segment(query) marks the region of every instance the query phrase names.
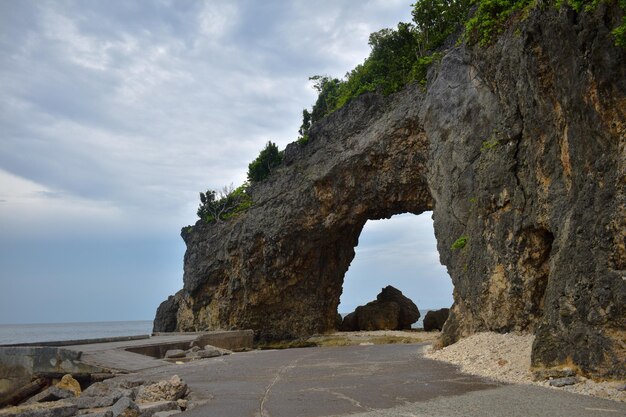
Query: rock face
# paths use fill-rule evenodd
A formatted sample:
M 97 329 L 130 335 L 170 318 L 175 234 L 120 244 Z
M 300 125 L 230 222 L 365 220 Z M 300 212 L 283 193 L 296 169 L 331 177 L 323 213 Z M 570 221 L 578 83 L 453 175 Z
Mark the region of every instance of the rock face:
M 158 309 L 155 331 L 248 328 L 264 339 L 304 336 L 333 329 L 344 274 L 353 258 L 361 229 L 367 220 L 385 218 L 402 212 L 420 213 L 432 209 L 440 259 L 446 265 L 454 285 L 454 302 L 443 332 L 443 344 L 482 330 L 536 332 L 532 361 L 536 369 L 569 363 L 594 376 L 626 377 L 626 51 L 615 46 L 610 31 L 622 17 L 617 6 L 599 5 L 594 12 L 578 14 L 567 8 L 535 10 L 525 20 L 517 22 L 491 46 L 471 48 L 464 45 L 451 49 L 431 72 L 425 89 L 413 85 L 390 97 L 366 94 L 313 126 L 307 146 L 288 145 L 284 164 L 268 179 L 250 190 L 255 204 L 247 213 L 229 221 L 211 225 L 200 222 L 182 232 L 186 245 L 183 289 Z
M 425 331 L 430 331 L 437 330 L 441 331 L 449 315 L 449 308 L 443 308 L 441 309 L 428 311 L 423 321 L 423 327 Z
M 601 6 L 592 14 L 577 14 L 570 10 L 538 12 L 500 38 L 492 47 L 469 50 L 460 47 L 448 53 L 431 83 L 423 107 L 422 119 L 431 144 L 428 178 L 435 204 L 434 219 L 440 259 L 447 267 L 454 285 L 454 303 L 444 329 L 444 344 L 478 331 L 528 331 L 536 334 L 532 355 L 533 367 L 543 367 L 572 362 L 584 372 L 606 376 L 626 376 L 626 155 L 626 50 L 615 47 L 609 31 L 617 23 L 618 11 Z M 462 236 L 468 237 L 464 249 L 451 250 L 454 241 Z
M 391 286 L 386 286 L 377 296 L 377 300 L 371 302 L 363 306 L 357 307 L 354 312 L 347 315 L 342 322 L 341 330 L 345 331 L 374 330 L 399 330 L 410 329 L 412 324 L 416 322 L 420 316 L 418 308 L 410 299 L 406 297 L 398 290 Z
M 417 119 L 423 95 L 418 85 L 391 97 L 369 94 L 333 114 L 312 129 L 310 142 L 302 149 L 296 144 L 289 145 L 288 159 L 266 180 L 251 188 L 254 205 L 247 212 L 227 222 L 207 224 L 201 221 L 192 227 L 183 229 L 182 236 L 187 246 L 184 265 L 184 289 L 159 307 L 154 330 L 254 329 L 257 336 L 267 340 L 300 337 L 334 329 L 344 275 L 354 256 L 359 235 L 367 220 L 385 218 L 404 212 L 419 214 L 433 208 L 425 174 L 428 155 L 428 141 Z

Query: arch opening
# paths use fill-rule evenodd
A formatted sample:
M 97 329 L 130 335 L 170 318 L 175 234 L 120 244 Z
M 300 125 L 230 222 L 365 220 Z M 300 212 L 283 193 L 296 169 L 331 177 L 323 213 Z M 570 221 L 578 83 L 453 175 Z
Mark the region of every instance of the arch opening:
M 382 288 L 390 285 L 398 289 L 418 306 L 421 316 L 418 322 L 413 324 L 413 328 L 421 328 L 426 311 L 450 307 L 453 302 L 452 294 L 453 285 L 445 267 L 440 262 L 434 230 L 431 210 L 417 215 L 409 213 L 395 215 L 388 219 L 376 220 L 369 220 L 361 231 L 355 251 L 355 256 L 344 276 L 338 311 L 342 317 L 352 312 L 358 307 L 376 299 Z

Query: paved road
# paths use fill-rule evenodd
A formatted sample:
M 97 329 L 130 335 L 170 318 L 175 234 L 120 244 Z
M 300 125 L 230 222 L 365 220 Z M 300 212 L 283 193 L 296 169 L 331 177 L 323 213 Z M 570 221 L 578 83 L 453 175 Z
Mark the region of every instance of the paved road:
M 464 416 L 522 417 L 545 416 L 555 417 L 626 416 L 626 404 L 592 398 L 539 387 L 500 384 L 457 372 L 455 367 L 420 357 L 420 345 L 380 345 L 330 348 L 312 348 L 277 351 L 258 351 L 199 361 L 189 364 L 165 367 L 143 372 L 164 377 L 176 373 L 188 382 L 194 393 L 193 398 L 207 403 L 180 415 L 210 417 L 257 417 L 378 416 Z

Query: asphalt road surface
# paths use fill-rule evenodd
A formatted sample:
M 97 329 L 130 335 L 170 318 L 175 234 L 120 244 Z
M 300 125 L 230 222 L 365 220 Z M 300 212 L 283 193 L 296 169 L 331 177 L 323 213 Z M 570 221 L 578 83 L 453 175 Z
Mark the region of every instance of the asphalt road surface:
M 557 416 L 578 417 L 626 416 L 626 404 L 558 391 L 542 387 L 502 384 L 458 372 L 454 366 L 423 358 L 420 353 L 421 345 L 396 344 L 326 348 L 310 348 L 275 351 L 255 351 L 160 368 L 143 373 L 164 377 L 177 374 L 188 383 L 193 392 L 192 399 L 203 403 L 179 416 L 226 417 L 249 417 L 388 416 L 427 416 L 432 417 L 455 416 L 508 417 Z

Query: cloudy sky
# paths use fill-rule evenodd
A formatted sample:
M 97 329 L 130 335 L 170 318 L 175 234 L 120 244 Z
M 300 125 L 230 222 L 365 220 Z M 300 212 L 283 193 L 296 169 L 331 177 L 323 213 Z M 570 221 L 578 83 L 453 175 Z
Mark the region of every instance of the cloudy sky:
M 195 222 L 199 191 L 244 182 L 247 166 L 268 139 L 282 147 L 296 139 L 302 110 L 316 100 L 307 77 L 317 74 L 341 76 L 367 57 L 369 33 L 410 19 L 410 0 L 347 1 L 218 1 L 156 0 L 152 1 L 32 0 L 0 0 L 0 323 L 59 322 L 152 319 L 158 303 L 182 287 L 182 260 L 185 247 L 178 234 L 181 227 Z M 429 213 L 418 217 L 405 215 L 367 224 L 345 284 L 341 308 L 346 311 L 374 298 L 381 287 L 391 283 L 413 298 L 420 307 L 446 306 L 451 303 L 451 286 L 444 268 L 439 265 Z

